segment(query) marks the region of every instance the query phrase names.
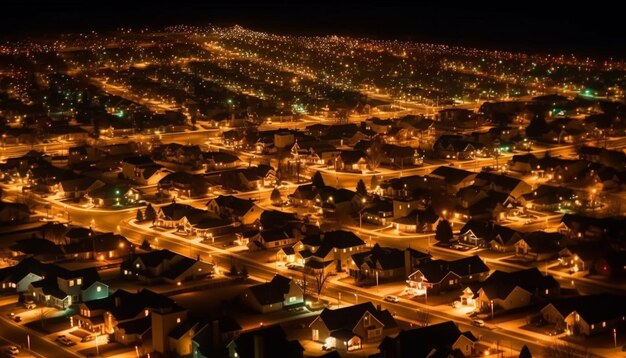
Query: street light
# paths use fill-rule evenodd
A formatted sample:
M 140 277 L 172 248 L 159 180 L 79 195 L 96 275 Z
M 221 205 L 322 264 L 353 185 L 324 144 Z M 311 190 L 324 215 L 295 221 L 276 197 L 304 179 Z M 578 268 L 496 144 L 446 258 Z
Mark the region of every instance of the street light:
M 491 307 L 491 319 L 493 322 L 494 316 L 494 305 L 493 300 L 490 301 Z
M 355 304 L 358 304 L 358 294 L 356 293 L 354 293 L 355 299 Z
M 614 327 L 613 331 L 614 345 L 616 349 L 617 346 L 617 341 L 616 330 Z

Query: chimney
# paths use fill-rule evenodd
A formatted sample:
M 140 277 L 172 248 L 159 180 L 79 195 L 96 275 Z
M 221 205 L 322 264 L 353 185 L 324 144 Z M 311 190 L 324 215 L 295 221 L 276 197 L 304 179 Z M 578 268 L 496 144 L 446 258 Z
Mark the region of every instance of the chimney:
M 213 348 L 216 348 L 220 346 L 221 340 L 221 333 L 219 327 L 219 321 L 214 319 L 211 323 L 212 341 Z
M 263 337 L 258 334 L 254 335 L 254 358 L 265 358 L 264 355 L 264 341 Z
M 378 304 L 377 304 L 376 308 L 378 311 L 382 311 L 382 307 L 380 303 Z
M 116 298 L 115 296 L 115 307 L 119 308 L 121 305 L 122 304 L 121 299 L 118 295 Z

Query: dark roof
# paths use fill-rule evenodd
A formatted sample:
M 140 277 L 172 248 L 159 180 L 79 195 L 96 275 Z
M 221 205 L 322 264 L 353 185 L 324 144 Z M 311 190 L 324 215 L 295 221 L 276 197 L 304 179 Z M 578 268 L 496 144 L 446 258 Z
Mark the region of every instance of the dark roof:
M 219 207 L 224 207 L 228 208 L 233 211 L 233 213 L 239 216 L 242 216 L 248 212 L 255 204 L 251 199 L 244 199 L 240 198 L 230 195 L 225 196 L 221 195 L 214 199 Z
M 140 166 L 155 165 L 154 161 L 148 156 L 134 156 L 130 157 L 124 157 L 123 162 L 137 166 Z
M 440 260 L 435 260 L 421 264 L 416 269 L 422 273 L 428 282 L 433 283 L 439 282 L 447 276 L 451 272 L 462 277 L 490 271 L 488 267 L 479 256 L 475 255 L 473 256 L 452 261 Z
M 440 177 L 449 185 L 455 185 L 466 179 L 468 177 L 476 174 L 469 171 L 448 166 L 440 166 L 431 172 L 428 176 L 435 176 Z
M 352 231 L 338 230 L 334 231 L 329 231 L 322 234 L 322 242 L 324 245 L 328 245 L 334 248 L 348 248 L 363 245 L 366 243 L 353 232 Z
M 492 273 L 480 286 L 489 298 L 493 299 L 497 298 L 504 299 L 512 292 L 515 287 L 519 287 L 527 291 L 532 295 L 536 294 L 546 289 L 559 288 L 558 282 L 550 275 L 546 276 L 542 275 L 536 267 L 529 269 L 511 272 L 505 272 L 497 270 Z
M 104 310 L 110 312 L 114 316 L 117 321 L 121 321 L 137 317 L 140 313 L 146 309 L 178 311 L 184 310 L 171 299 L 165 296 L 146 289 L 142 289 L 138 292 L 134 293 L 129 292 L 122 289 L 119 289 L 111 295 L 105 298 L 84 302 L 85 305 L 91 310 Z
M 146 316 L 141 318 L 122 322 L 118 323 L 118 328 L 124 329 L 125 334 L 136 334 L 141 335 L 145 334 L 149 330 L 150 330 L 152 325 L 150 316 Z
M 572 312 L 576 312 L 589 324 L 620 318 L 626 316 L 626 296 L 604 293 L 602 294 L 575 296 L 556 300 L 551 303 L 561 314 L 564 318 Z
M 402 331 L 394 338 L 389 337 L 385 338 L 379 346 L 381 352 L 400 352 L 397 358 L 431 357 L 434 351 L 444 351 L 447 353 L 458 339 L 463 335 L 474 341 L 476 339 L 468 332 L 461 332 L 456 324 L 451 321 L 441 323 L 433 324 L 429 326 Z M 442 357 L 449 357 L 449 355 L 445 355 Z
M 351 256 L 357 266 L 359 267 L 365 263 L 367 263 L 369 267 L 375 268 L 379 265 L 384 270 L 390 270 L 404 267 L 404 251 L 396 248 L 384 248 L 376 244 L 372 249 L 372 250 L 355 254 Z
M 371 302 L 366 302 L 360 304 L 334 309 L 324 308 L 319 317 L 330 331 L 347 330 L 352 331 L 358 322 L 367 311 L 371 314 L 379 321 L 383 324 L 385 329 L 396 327 L 397 324 L 388 310 L 378 311 Z

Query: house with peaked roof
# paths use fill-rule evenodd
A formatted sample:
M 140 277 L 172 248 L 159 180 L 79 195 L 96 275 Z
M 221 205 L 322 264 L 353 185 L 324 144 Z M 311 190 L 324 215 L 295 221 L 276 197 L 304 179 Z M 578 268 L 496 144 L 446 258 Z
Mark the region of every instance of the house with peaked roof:
M 458 237 L 459 241 L 469 245 L 480 247 L 490 247 L 493 251 L 508 252 L 515 250 L 514 244 L 522 238 L 522 234 L 508 227 L 496 224 L 491 221 L 484 221 L 471 219 L 460 230 Z
M 440 292 L 460 287 L 465 284 L 483 281 L 489 273 L 489 268 L 479 256 L 475 255 L 452 261 L 440 260 L 433 260 L 422 264 L 417 267 L 416 271 L 408 276 L 407 285 L 409 289 L 415 292 L 425 290 L 436 294 Z
M 431 172 L 427 177 L 443 181 L 445 187 L 448 192 L 453 194 L 462 188 L 473 184 L 477 174 L 469 171 L 448 166 L 440 166 Z
M 487 312 L 492 309 L 492 304 L 496 311 L 501 310 L 509 310 L 527 306 L 545 301 L 549 299 L 558 297 L 560 293 L 560 285 L 551 275 L 543 276 L 536 267 L 529 269 L 511 272 L 495 271 L 483 282 L 478 285 L 476 304 L 476 308 L 482 311 Z
M 159 282 L 164 282 L 170 284 L 177 284 L 181 282 L 199 279 L 212 275 L 213 271 L 213 265 L 209 263 L 194 259 L 189 258 L 170 251 L 166 249 L 152 251 L 147 253 L 134 255 L 130 258 L 122 263 L 120 267 L 120 272 L 124 278 L 135 279 L 148 284 L 153 284 Z
M 515 243 L 515 250 L 516 256 L 524 257 L 531 260 L 542 261 L 553 258 L 558 256 L 559 251 L 564 247 L 565 242 L 565 238 L 562 234 L 542 231 L 537 231 L 535 232 L 525 233 L 522 239 L 521 239 Z
M 352 260 L 351 256 L 366 249 L 365 242 L 352 232 L 343 230 L 336 230 L 322 233 L 318 235 L 312 235 L 304 238 L 296 247 L 302 253 L 305 249 L 311 252 L 304 261 L 305 270 L 316 271 L 322 269 L 332 272 L 341 272 L 347 270 Z
M 415 262 L 427 262 L 431 255 L 410 249 L 403 250 L 387 247 L 382 247 L 375 243 L 371 250 L 358 253 L 351 256 L 352 260 L 349 265 L 350 275 L 354 277 L 358 280 L 378 280 L 385 281 L 402 280 L 406 279 L 407 273 L 407 267 L 411 267 Z
M 121 161 L 122 171 L 124 177 L 140 185 L 155 185 L 162 179 L 173 172 L 156 163 L 148 156 L 135 156 L 133 157 L 126 157 Z
M 216 198 L 209 200 L 206 205 L 208 211 L 217 215 L 217 216 L 239 222 L 245 225 L 251 224 L 258 220 L 263 210 L 256 205 L 252 199 L 243 199 L 230 195 L 221 195 Z
M 325 308 L 321 313 L 309 326 L 311 330 L 311 339 L 316 342 L 322 342 L 328 347 L 333 347 L 341 351 L 352 351 L 361 349 L 364 342 L 375 342 L 381 340 L 384 336 L 392 335 L 398 332 L 398 326 L 390 312 L 387 310 L 379 310 L 370 302 L 334 309 Z
M 2 290 L 0 292 L 10 292 L 14 290 L 18 293 L 22 293 L 28 291 L 29 285 L 33 282 L 41 280 L 45 277 L 48 271 L 49 264 L 44 264 L 34 258 L 26 257 L 15 265 L 6 267 L 0 269 L 0 286 Z
M 240 298 L 244 304 L 255 311 L 262 313 L 272 312 L 294 307 L 298 307 L 304 304 L 303 292 L 293 279 L 279 275 L 275 275 L 271 281 L 266 283 L 251 286 L 245 289 Z
M 606 332 L 610 332 L 615 328 L 622 327 L 626 319 L 626 297 L 607 293 L 589 295 L 575 296 L 552 301 L 541 310 L 541 315 L 545 321 L 556 324 L 557 327 L 563 329 L 570 334 L 577 335 L 590 336 Z
M 450 321 L 440 323 L 418 328 L 402 331 L 395 337 L 385 337 L 379 345 L 380 354 L 380 358 L 402 358 L 425 357 L 471 357 L 475 352 L 475 343 L 479 340 L 469 331 L 462 332 L 455 323 Z
M 226 345 L 234 339 L 240 334 L 242 327 L 232 317 L 226 316 L 216 318 L 212 319 L 205 323 L 201 324 L 196 333 L 192 338 L 191 343 L 191 356 L 199 358 L 227 358 L 228 356 Z
M 28 287 L 28 291 L 26 295 L 42 306 L 50 306 L 65 309 L 78 302 L 108 297 L 109 286 L 99 281 L 100 278 L 96 268 L 91 268 L 76 270 L 69 270 L 57 265 L 48 265 L 45 276 L 40 280 L 31 282 Z

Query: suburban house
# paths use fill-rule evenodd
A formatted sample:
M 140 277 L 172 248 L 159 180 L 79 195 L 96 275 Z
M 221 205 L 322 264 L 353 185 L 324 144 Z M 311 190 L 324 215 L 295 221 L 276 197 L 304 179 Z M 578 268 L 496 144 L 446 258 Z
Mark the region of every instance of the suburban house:
M 557 257 L 560 251 L 564 246 L 565 238 L 562 234 L 542 231 L 537 231 L 535 232 L 525 233 L 522 239 L 521 239 L 515 243 L 515 250 L 516 256 L 524 257 L 529 260 L 542 261 Z
M 96 189 L 105 185 L 105 183 L 97 179 L 85 176 L 74 177 L 62 180 L 58 182 L 57 187 L 54 191 L 59 194 L 63 197 L 69 199 L 79 199 L 83 197 L 88 193 Z
M 279 248 L 292 245 L 297 242 L 297 238 L 292 234 L 288 232 L 283 228 L 276 228 L 267 230 L 259 231 L 253 236 L 248 239 L 248 243 L 247 245 L 250 251 L 254 251 L 275 248 Z
M 371 302 L 367 302 L 342 308 L 332 309 L 325 308 L 321 313 L 309 326 L 311 330 L 311 339 L 316 342 L 322 342 L 328 347 L 333 347 L 340 351 L 352 351 L 361 349 L 364 342 L 373 342 L 381 340 L 386 336 L 395 334 L 399 331 L 397 324 L 389 311 L 375 308 Z
M 515 244 L 523 237 L 522 234 L 508 227 L 496 224 L 492 221 L 482 221 L 472 219 L 467 222 L 460 230 L 458 237 L 458 241 L 468 245 L 480 247 L 490 247 L 492 250 L 502 252 L 510 252 L 515 250 Z
M 96 269 L 92 268 L 76 270 L 68 270 L 56 265 L 49 265 L 46 274 L 43 279 L 31 282 L 28 287 L 28 293 L 24 294 L 30 297 L 41 306 L 49 306 L 61 309 L 66 309 L 75 303 L 88 301 L 107 297 L 109 289 L 107 285 L 99 281 L 99 275 Z
M 186 172 L 176 172 L 167 175 L 158 181 L 157 187 L 159 192 L 160 193 L 169 197 L 174 198 L 180 197 L 183 198 L 201 198 L 208 194 L 209 184 L 202 174 L 190 174 Z
M 114 293 L 107 297 L 84 302 L 79 305 L 79 310 L 72 318 L 73 325 L 100 334 L 112 334 L 115 341 L 128 345 L 134 343 L 148 332 L 143 328 L 155 327 L 155 323 L 148 320 L 152 310 L 163 309 L 181 309 L 172 300 L 162 295 L 146 289 L 142 289 L 134 293 L 118 288 Z M 141 335 L 135 333 L 127 336 L 124 332 L 130 327 L 131 321 L 135 326 L 132 331 L 146 333 Z M 121 329 L 118 325 L 122 324 Z
M 30 210 L 27 205 L 18 203 L 0 201 L 0 223 L 18 223 L 26 221 L 30 218 Z
M 208 211 L 217 215 L 217 216 L 241 223 L 248 226 L 258 220 L 263 210 L 256 205 L 255 202 L 250 199 L 242 199 L 229 195 L 227 196 L 221 195 L 216 198 L 209 200 L 206 205 Z
M 132 257 L 121 264 L 120 269 L 123 278 L 136 279 L 148 284 L 153 284 L 159 282 L 163 282 L 169 284 L 179 284 L 182 282 L 203 278 L 212 275 L 213 271 L 213 265 L 199 260 L 189 258 L 165 249 L 152 251 L 147 253 L 132 255 Z
M 598 242 L 578 242 L 566 246 L 560 251 L 558 259 L 561 265 L 570 268 L 570 272 L 575 273 L 580 272 L 591 273 L 603 273 L 605 266 L 608 266 L 607 259 L 611 258 L 611 250 L 606 243 Z
M 418 263 L 420 264 L 429 261 L 431 255 L 410 249 L 403 250 L 387 247 L 381 247 L 376 243 L 371 250 L 351 255 L 352 259 L 349 266 L 350 274 L 358 281 L 368 280 L 366 281 L 379 280 L 382 282 L 388 281 L 405 280 L 408 274 L 412 273 L 411 269 Z
M 561 186 L 541 185 L 531 192 L 523 195 L 520 199 L 520 203 L 526 208 L 535 210 L 546 211 L 557 211 L 563 209 L 573 208 L 580 204 L 578 196 L 574 190 Z
M 417 294 L 420 291 L 429 291 L 436 294 L 440 292 L 460 287 L 465 284 L 482 281 L 487 278 L 490 270 L 479 256 L 472 256 L 452 261 L 440 260 L 434 260 L 424 263 L 417 267 L 416 271 L 409 275 L 407 280 L 408 290 Z
M 293 279 L 276 274 L 270 282 L 252 286 L 245 289 L 241 296 L 242 302 L 248 307 L 258 312 L 263 313 L 278 311 L 284 309 L 301 306 L 304 303 L 303 292 Z
M 590 336 L 606 332 L 610 332 L 614 329 L 623 326 L 626 316 L 626 301 L 623 296 L 606 293 L 601 294 L 576 296 L 555 300 L 550 303 L 541 310 L 541 316 L 546 321 L 555 324 L 559 328 L 564 330 L 570 334 L 577 335 Z
M 242 328 L 232 317 L 226 316 L 211 319 L 206 323 L 201 325 L 197 330 L 191 341 L 191 356 L 199 358 L 208 358 L 217 357 L 224 358 L 228 356 L 226 346 L 234 339 L 239 336 Z
M 475 343 L 479 340 L 469 331 L 462 332 L 453 321 L 442 322 L 424 327 L 401 331 L 396 337 L 385 337 L 378 347 L 380 351 L 380 358 L 402 358 L 425 357 L 469 357 L 475 355 Z
M 199 209 L 189 205 L 183 204 L 173 203 L 156 209 L 156 216 L 155 225 L 167 228 L 173 228 L 191 235 L 203 236 L 207 237 L 213 235 L 225 232 L 231 229 L 235 224 L 227 220 L 221 219 L 214 214 L 205 210 Z
M 473 184 L 477 174 L 469 171 L 448 166 L 440 166 L 431 172 L 427 177 L 439 180 L 442 180 L 447 191 L 452 194 L 456 193 L 459 189 Z
M 295 246 L 302 256 L 302 251 L 309 253 L 304 260 L 305 269 L 309 269 L 314 271 L 320 269 L 322 263 L 324 268 L 333 271 L 340 272 L 348 270 L 349 265 L 352 261 L 352 255 L 360 252 L 366 249 L 365 242 L 357 236 L 353 232 L 341 230 L 323 232 L 319 235 L 311 237 L 306 237 Z
M 429 232 L 434 232 L 441 219 L 440 217 L 430 205 L 427 209 L 416 209 L 410 212 L 408 215 L 394 219 L 393 224 L 397 230 L 404 232 L 418 233 Z
M 33 282 L 42 280 L 46 275 L 49 270 L 49 265 L 32 258 L 26 257 L 15 265 L 5 267 L 0 269 L 0 282 L 1 292 L 23 293 L 28 291 L 29 285 Z
M 484 171 L 483 171 L 476 175 L 475 180 L 473 185 L 480 187 L 484 190 L 491 190 L 493 191 L 507 194 L 516 200 L 523 195 L 532 191 L 532 187 L 522 180 L 507 176 Z
M 162 179 L 173 172 L 156 163 L 148 156 L 135 156 L 133 157 L 127 157 L 123 159 L 121 163 L 122 167 L 122 172 L 125 178 L 130 180 L 138 184 L 148 186 L 156 185 Z
M 560 292 L 560 285 L 551 275 L 543 276 L 536 267 L 529 269 L 511 272 L 495 271 L 484 281 L 478 285 L 477 296 L 475 300 L 476 308 L 484 312 L 489 312 L 492 308 L 496 311 L 504 310 L 504 311 L 527 306 L 545 301 L 559 296 Z

